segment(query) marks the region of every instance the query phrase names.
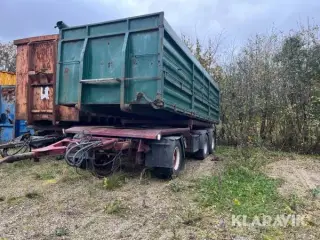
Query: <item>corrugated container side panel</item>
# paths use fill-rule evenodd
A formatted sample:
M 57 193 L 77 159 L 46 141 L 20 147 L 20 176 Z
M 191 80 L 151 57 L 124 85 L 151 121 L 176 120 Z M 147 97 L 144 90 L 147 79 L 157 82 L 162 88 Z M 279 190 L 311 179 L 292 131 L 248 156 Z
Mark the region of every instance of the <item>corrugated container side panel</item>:
M 30 66 L 35 72 L 54 73 L 56 64 L 55 63 L 56 47 L 57 43 L 56 39 L 51 41 L 45 41 L 32 43 L 32 52 L 31 54 L 32 58 L 31 63 L 34 66 Z
M 29 102 L 30 100 L 29 108 L 31 109 L 29 121 L 45 120 L 49 120 L 51 121 L 55 120 L 54 111 L 54 97 L 55 71 L 55 62 L 56 48 L 57 42 L 54 40 L 50 41 L 43 41 L 39 42 L 29 43 L 29 71 L 34 73 L 30 74 L 29 79 L 31 85 L 30 89 L 30 93 Z
M 18 99 L 16 102 L 16 119 L 27 120 L 27 103 L 28 71 L 28 48 L 27 44 L 23 44 L 25 45 L 18 45 L 17 47 L 16 68 L 16 98 Z
M 164 37 L 164 100 L 165 104 L 174 106 L 181 109 L 191 109 L 191 102 L 192 84 L 190 80 L 193 77 L 190 73 L 190 69 L 192 69 L 192 66 L 186 59 L 182 58 L 181 53 L 177 52 L 169 41 Z
M 58 91 L 59 95 L 58 104 L 76 104 L 78 101 L 78 93 L 80 65 L 80 61 L 81 49 L 83 48 L 84 40 L 75 41 L 67 42 L 62 43 L 61 48 L 60 66 L 59 79 Z
M 127 54 L 125 59 L 127 68 L 126 77 L 130 79 L 126 81 L 125 90 L 125 103 L 130 104 L 137 101 L 138 94 L 143 93 L 145 98 L 138 101 L 153 101 L 156 99 L 157 95 L 161 93 L 161 76 L 159 76 L 159 68 L 161 67 L 160 63 L 162 60 L 160 55 L 161 51 L 159 42 L 160 38 L 159 25 L 162 25 L 162 13 L 145 16 L 146 17 L 139 17 L 129 18 L 128 21 L 130 34 L 128 36 Z
M 115 78 L 120 78 L 122 74 L 123 69 L 121 68 L 123 67 L 121 59 L 124 36 L 120 35 L 121 36 L 114 36 L 99 38 L 89 39 L 86 53 L 85 58 L 84 79 Z M 116 104 L 120 102 L 119 93 L 119 88 L 118 84 L 109 86 L 103 85 L 88 85 L 83 88 L 83 93 L 82 104 Z M 111 93 L 107 98 L 105 92 Z
M 198 68 L 193 66 L 193 64 L 183 51 L 175 43 L 170 37 L 169 35 L 165 34 L 164 47 L 164 102 L 169 108 L 191 114 L 206 120 L 213 119 L 217 121 L 218 117 L 217 113 L 210 106 L 217 106 L 218 99 L 210 97 L 209 88 L 213 88 L 212 84 L 206 76 L 198 70 Z
M 164 96 L 165 108 L 172 111 L 176 111 L 204 120 L 218 122 L 219 120 L 219 87 L 203 68 L 177 36 L 165 20 L 165 29 L 163 49 L 164 75 Z
M 139 33 L 134 33 L 130 35 L 129 40 L 129 44 L 128 55 L 127 59 L 129 70 L 126 77 L 133 79 L 128 81 L 128 91 L 126 91 L 126 103 L 130 104 L 136 100 L 138 93 L 143 93 L 151 100 L 155 100 L 158 91 L 159 91 L 157 83 L 160 80 L 155 80 L 158 76 L 158 60 L 159 56 L 158 52 L 159 38 L 159 33 L 156 29 L 155 31 L 151 31 Z
M 63 29 L 61 33 L 62 38 L 59 53 L 60 61 L 58 81 L 58 89 L 57 100 L 58 104 L 70 105 L 77 104 L 81 97 L 81 104 L 120 104 L 120 83 L 108 84 L 83 84 L 79 92 L 79 83 L 80 79 L 87 80 L 119 79 L 124 77 L 132 79 L 126 82 L 125 102 L 130 103 L 136 100 L 136 96 L 138 92 L 143 92 L 151 99 L 155 99 L 158 92 L 157 80 L 152 79 L 158 77 L 159 45 L 159 30 L 158 32 L 159 19 L 159 15 L 149 16 L 149 17 L 133 19 L 126 19 L 117 21 L 95 24 L 79 27 Z M 130 33 L 126 39 L 128 32 Z

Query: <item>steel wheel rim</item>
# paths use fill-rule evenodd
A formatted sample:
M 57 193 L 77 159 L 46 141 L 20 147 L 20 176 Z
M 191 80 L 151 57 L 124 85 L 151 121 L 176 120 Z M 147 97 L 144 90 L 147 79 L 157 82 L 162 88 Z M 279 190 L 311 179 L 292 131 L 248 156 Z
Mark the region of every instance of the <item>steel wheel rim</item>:
M 173 155 L 173 168 L 176 172 L 178 170 L 180 165 L 181 157 L 180 151 L 178 147 L 175 147 Z

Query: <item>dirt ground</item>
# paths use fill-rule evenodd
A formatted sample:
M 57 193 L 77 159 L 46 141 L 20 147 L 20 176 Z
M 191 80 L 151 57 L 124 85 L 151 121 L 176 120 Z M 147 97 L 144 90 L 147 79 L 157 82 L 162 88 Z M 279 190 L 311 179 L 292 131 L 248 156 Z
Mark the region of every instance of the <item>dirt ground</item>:
M 296 211 L 304 218 L 305 227 L 300 230 L 305 231 L 309 231 L 312 237 L 309 235 L 304 236 L 301 234 L 299 239 L 320 239 L 320 158 L 295 155 L 290 158 L 286 157 L 280 160 L 266 166 L 265 173 L 271 177 L 284 180 L 278 190 L 284 197 L 296 199 L 297 207 Z M 290 236 L 297 236 L 296 232 Z
M 177 236 L 187 239 L 196 239 L 200 235 L 206 236 L 206 232 L 202 233 L 201 229 L 183 223 L 197 217 L 193 209 L 196 209 L 194 202 L 185 193 L 180 194 L 171 190 L 172 186 L 176 188 L 187 188 L 191 179 L 196 178 L 203 174 L 212 174 L 216 168 L 217 162 L 211 161 L 210 155 L 205 161 L 188 161 L 184 173 L 180 178 L 173 181 L 166 181 L 154 179 L 140 180 L 139 173 L 129 178 L 122 188 L 111 191 L 102 189 L 103 181 L 92 176 L 77 177 L 77 173 L 70 172 L 70 170 L 63 161 L 46 160 L 39 163 L 26 162 L 15 166 L 9 164 L 1 166 L 0 179 L 1 188 L 0 217 L 0 237 L 8 239 L 147 239 L 173 239 Z M 107 214 L 104 208 L 115 202 L 119 204 L 115 208 L 115 213 Z M 53 167 L 61 170 L 54 178 L 50 172 Z M 45 175 L 50 179 L 42 180 L 38 178 Z M 188 178 L 188 183 L 183 181 Z
M 187 161 L 185 170 L 179 178 L 169 181 L 147 178 L 141 179 L 139 173 L 131 174 L 120 188 L 109 190 L 104 189 L 102 180 L 87 174 L 79 175 L 62 161 L 49 159 L 36 163 L 28 161 L 0 166 L 0 182 L 1 186 L 0 199 L 0 239 L 161 239 L 223 239 L 244 240 L 255 239 L 248 237 L 242 237 L 241 233 L 236 234 L 225 227 L 224 216 L 215 213 L 214 209 L 199 209 L 190 188 L 194 187 L 194 180 L 205 175 L 217 174 L 223 167 L 224 161 L 212 161 L 212 155 L 203 161 Z M 285 194 L 296 191 L 304 198 L 310 189 L 320 184 L 320 160 L 314 160 L 306 165 L 304 160 L 281 159 L 267 166 L 266 171 L 270 176 L 284 178 L 284 183 L 279 191 Z
M 297 158 L 286 158 L 282 160 L 274 162 L 266 167 L 266 173 L 271 177 L 284 179 L 285 180 L 279 189 L 280 193 L 286 196 L 292 194 L 296 194 L 300 197 L 307 197 L 313 189 L 315 189 L 320 186 L 320 161 L 316 159 L 306 157 L 302 159 Z

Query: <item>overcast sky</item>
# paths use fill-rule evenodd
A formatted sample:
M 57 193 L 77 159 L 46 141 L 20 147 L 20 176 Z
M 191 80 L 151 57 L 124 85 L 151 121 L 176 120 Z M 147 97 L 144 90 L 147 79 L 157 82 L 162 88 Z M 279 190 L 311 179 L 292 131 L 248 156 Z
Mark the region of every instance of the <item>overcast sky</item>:
M 9 41 L 20 38 L 39 35 L 57 33 L 57 29 L 54 28 L 56 22 L 62 20 L 70 26 L 79 25 L 104 21 L 161 11 L 165 11 L 165 17 L 178 34 L 184 33 L 193 36 L 197 35 L 201 39 L 205 39 L 216 36 L 222 32 L 225 39 L 236 41 L 238 43 L 243 41 L 248 37 L 258 33 L 265 33 L 274 26 L 278 29 L 286 31 L 297 27 L 297 22 L 307 22 L 308 17 L 310 22 L 320 24 L 320 0 L 0 0 L 0 41 Z

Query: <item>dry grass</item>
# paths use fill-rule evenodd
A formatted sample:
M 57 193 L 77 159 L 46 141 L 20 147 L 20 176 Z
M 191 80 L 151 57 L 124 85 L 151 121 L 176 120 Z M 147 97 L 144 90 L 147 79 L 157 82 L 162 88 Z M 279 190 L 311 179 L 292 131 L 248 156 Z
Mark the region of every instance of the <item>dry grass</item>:
M 204 208 L 195 201 L 196 181 L 199 177 L 216 174 L 222 171 L 225 161 L 211 161 L 212 155 L 204 161 L 188 161 L 184 173 L 178 178 L 171 181 L 166 181 L 150 178 L 145 179 L 142 185 L 138 174 L 125 180 L 121 177 L 109 178 L 109 181 L 98 179 L 86 172 L 81 172 L 80 176 L 74 169 L 69 167 L 62 161 L 57 161 L 48 159 L 39 163 L 26 161 L 0 166 L 0 182 L 1 186 L 0 201 L 0 238 L 13 239 L 238 239 L 242 236 L 247 237 L 241 239 L 264 239 L 259 231 L 249 231 L 245 229 L 233 229 L 228 224 L 230 217 L 229 213 L 217 212 L 214 207 Z M 273 236 L 277 235 L 286 236 L 287 230 L 282 229 L 262 233 L 266 236 Z M 222 159 L 229 158 L 228 150 L 218 152 Z M 285 239 L 283 238 L 269 238 L 273 239 Z
M 65 163 L 48 159 L 39 163 L 34 163 L 26 161 L 0 166 L 0 182 L 2 186 L 1 195 L 3 200 L 0 204 L 1 218 L 0 227 L 0 237 L 19 239 L 58 239 L 62 237 L 66 239 L 98 239 L 102 236 L 107 239 L 188 239 L 188 236 L 202 234 L 200 229 L 195 231 L 194 226 L 198 220 L 197 214 L 200 210 L 188 210 L 190 204 L 194 205 L 192 197 L 188 197 L 188 188 L 193 185 L 183 178 L 198 178 L 195 172 L 200 173 L 203 165 L 215 166 L 216 163 L 212 162 L 208 159 L 204 162 L 197 161 L 188 163 L 185 173 L 182 177 L 171 182 L 149 178 L 145 179 L 145 184 L 140 184 L 139 174 L 128 179 L 122 175 L 111 176 L 105 179 L 98 179 L 83 171 L 80 176 L 73 168 L 68 167 Z M 172 191 L 172 184 L 179 188 L 178 184 L 182 186 L 179 192 Z

